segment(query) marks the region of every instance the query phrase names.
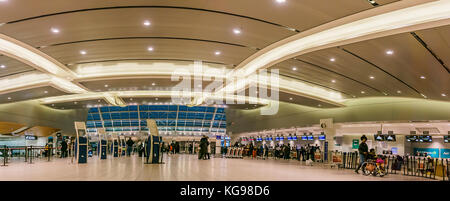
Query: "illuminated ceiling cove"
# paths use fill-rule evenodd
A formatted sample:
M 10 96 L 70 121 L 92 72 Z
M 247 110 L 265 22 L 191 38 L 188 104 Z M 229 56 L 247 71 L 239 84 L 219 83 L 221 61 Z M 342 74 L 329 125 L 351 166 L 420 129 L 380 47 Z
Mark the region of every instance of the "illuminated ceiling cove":
M 91 107 L 139 105 L 175 105 L 170 97 L 176 96 L 187 98 L 186 105 L 214 105 L 213 101 L 226 100 L 244 103 L 241 109 L 267 105 L 275 101 L 280 101 L 320 108 L 345 107 L 348 100 L 358 98 L 382 96 L 439 100 L 448 102 L 450 79 L 450 0 L 377 0 L 376 5 L 366 0 L 343 0 L 331 7 L 327 1 L 221 0 L 213 2 L 164 0 L 146 1 L 105 1 L 87 0 L 82 2 L 71 0 L 56 4 L 51 0 L 43 0 L 32 8 L 24 1 L 0 1 L 0 104 L 36 99 L 42 104 L 57 109 L 70 109 Z M 252 92 L 253 86 L 257 86 L 260 90 L 271 89 L 280 95 L 275 99 Z M 223 87 L 215 87 L 216 91 L 201 93 L 217 80 L 223 81 Z M 266 75 L 260 74 L 262 69 L 278 71 L 277 83 L 272 83 L 274 73 Z M 187 82 L 192 91 L 185 92 L 177 86 L 187 78 L 191 79 Z

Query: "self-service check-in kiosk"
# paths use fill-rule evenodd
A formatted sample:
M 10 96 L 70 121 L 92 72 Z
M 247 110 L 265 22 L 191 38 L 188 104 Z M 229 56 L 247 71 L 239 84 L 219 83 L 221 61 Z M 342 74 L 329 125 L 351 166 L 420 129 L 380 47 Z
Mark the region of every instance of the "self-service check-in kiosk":
M 113 138 L 112 149 L 113 157 L 119 157 L 119 139 L 117 138 Z
M 101 160 L 102 159 L 107 159 L 107 144 L 106 133 L 104 128 L 99 128 L 97 129 L 99 142 L 98 145 L 98 154 Z
M 162 163 L 162 154 L 161 152 L 162 138 L 159 134 L 156 122 L 155 120 L 148 119 L 147 122 L 147 126 L 149 129 L 149 134 L 144 144 L 145 148 L 146 155 L 145 158 L 145 163 L 148 164 L 157 164 Z
M 76 140 L 75 149 L 75 156 L 77 160 L 78 163 L 87 163 L 88 153 L 88 139 L 86 133 L 86 127 L 85 122 L 75 122 L 75 127 L 77 136 Z

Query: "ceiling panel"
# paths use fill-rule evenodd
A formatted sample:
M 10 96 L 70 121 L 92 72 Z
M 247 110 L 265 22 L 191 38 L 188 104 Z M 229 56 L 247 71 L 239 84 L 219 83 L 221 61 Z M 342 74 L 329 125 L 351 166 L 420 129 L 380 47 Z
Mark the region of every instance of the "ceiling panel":
M 273 93 L 278 93 L 278 101 L 301 105 L 318 108 L 333 108 L 337 107 L 337 106 L 321 101 L 301 96 L 286 92 L 272 90 L 262 89 L 267 91 L 267 98 L 265 99 L 276 100 L 276 95 Z M 244 92 L 246 96 L 250 96 L 249 88 L 246 88 Z M 252 104 L 246 104 L 248 108 L 253 108 L 256 107 Z M 258 92 L 258 97 L 260 97 L 259 93 Z M 245 95 L 243 94 L 238 94 L 241 95 Z M 272 94 L 274 94 L 273 98 Z
M 25 126 L 25 124 L 21 124 L 12 122 L 0 122 L 0 134 L 8 134 L 17 130 Z
M 449 74 L 441 65 L 412 34 L 408 33 L 400 34 L 371 40 L 347 45 L 342 48 L 347 50 L 378 66 L 401 80 L 429 98 L 440 100 L 448 100 L 448 96 L 441 96 L 442 93 L 449 94 L 450 90 L 450 78 Z M 385 52 L 393 50 L 393 54 L 390 55 Z M 425 76 L 426 79 L 421 79 L 420 76 Z
M 0 79 L 8 76 L 22 73 L 29 72 L 36 70 L 36 69 L 29 66 L 23 63 L 9 57 L 2 55 L 0 55 Z
M 279 69 L 280 75 L 286 76 L 293 79 L 297 79 L 299 81 L 309 83 L 313 85 L 318 85 L 325 88 L 341 92 L 343 97 L 350 98 L 354 96 L 357 97 L 380 96 L 382 94 L 374 89 L 344 76 L 347 76 L 339 72 L 335 73 L 324 69 L 323 68 L 300 61 L 295 59 L 289 59 L 273 66 L 271 69 Z M 331 81 L 333 80 L 337 81 L 334 83 Z M 297 70 L 293 70 L 294 66 Z
M 46 104 L 46 106 L 56 109 L 73 109 L 88 108 L 88 106 L 93 107 L 98 107 L 110 105 L 103 99 L 96 99 L 94 100 L 90 100 L 71 102 L 67 102 L 50 104 Z
M 422 39 L 432 51 L 436 54 L 439 59 L 441 59 L 448 69 L 450 70 L 450 25 L 448 26 L 438 27 L 430 29 L 422 30 L 414 32 L 418 35 L 418 36 L 422 38 Z
M 207 0 L 187 0 L 183 1 L 177 0 L 135 0 L 119 1 L 97 0 L 85 0 L 81 1 L 69 0 L 62 1 L 46 0 L 40 0 L 40 3 L 29 6 L 31 0 L 16 1 L 8 1 L 0 4 L 0 18 L 3 22 L 7 22 L 54 13 L 85 9 L 119 6 L 173 6 L 211 10 L 249 17 L 277 24 L 295 28 L 302 31 L 327 22 L 349 15 L 369 9 L 374 8 L 367 0 L 342 0 L 334 2 L 311 0 L 287 0 L 284 4 L 279 4 L 274 0 L 217 0 L 213 1 Z M 381 6 L 398 0 L 376 0 Z
M 4 94 L 0 94 L 0 104 L 7 103 L 17 102 L 20 101 L 32 99 L 36 99 L 55 96 L 68 95 L 68 93 L 63 92 L 50 86 L 45 86 L 47 87 L 39 87 L 31 89 L 23 90 L 21 91 Z
M 383 91 L 391 96 L 403 96 L 420 98 L 422 96 L 403 83 L 387 73 L 365 61 L 339 48 L 331 48 L 329 49 L 323 50 L 310 53 L 297 57 L 298 60 L 305 61 L 332 71 L 337 72 L 357 81 L 365 84 L 379 91 L 377 95 L 384 95 Z M 347 81 L 342 79 L 349 79 L 339 75 L 337 78 L 332 78 L 337 82 L 332 83 L 330 78 L 328 81 L 331 85 L 339 86 L 338 82 L 343 81 L 345 85 Z
M 162 39 L 125 39 L 123 40 L 97 41 L 42 48 L 41 50 L 64 64 L 71 64 L 100 61 L 105 60 L 138 59 L 149 59 L 200 60 L 208 62 L 213 62 L 236 65 L 247 57 L 257 51 L 249 48 L 233 46 L 221 44 L 212 44 L 208 42 L 184 40 Z M 81 50 L 87 51 L 85 55 L 80 54 Z M 153 47 L 153 51 L 147 51 L 149 46 Z M 215 51 L 220 51 L 221 55 L 215 55 Z
M 26 135 L 24 134 L 30 135 L 34 135 L 40 137 L 46 137 L 51 135 L 56 132 L 60 130 L 60 129 L 50 127 L 40 126 L 35 126 L 23 132 L 19 133 L 21 135 Z
M 82 85 L 91 90 L 96 92 L 105 91 L 125 91 L 156 90 L 169 91 L 178 84 L 183 81 L 173 81 L 169 78 L 164 79 L 162 78 L 149 78 L 145 79 L 125 79 L 103 80 L 91 81 L 81 82 Z M 197 84 L 201 84 L 201 86 L 197 85 L 196 88 L 204 88 L 208 86 L 208 85 L 212 83 L 211 81 L 205 81 Z M 190 80 L 191 85 L 191 89 L 194 90 L 194 79 Z
M 200 39 L 228 43 L 237 44 L 250 47 L 262 48 L 274 42 L 294 34 L 295 32 L 273 25 L 241 17 L 197 10 L 162 8 L 121 8 L 123 9 L 94 10 L 83 12 L 77 12 L 61 15 L 57 15 L 5 25 L 0 27 L 0 31 L 5 34 L 25 42 L 36 47 L 79 41 L 109 38 L 132 37 L 166 37 Z M 242 29 L 242 34 L 238 35 L 233 34 L 233 28 L 240 28 Z M 51 28 L 58 28 L 61 32 L 57 34 L 50 32 Z M 146 20 L 150 21 L 151 25 L 147 27 L 142 24 Z

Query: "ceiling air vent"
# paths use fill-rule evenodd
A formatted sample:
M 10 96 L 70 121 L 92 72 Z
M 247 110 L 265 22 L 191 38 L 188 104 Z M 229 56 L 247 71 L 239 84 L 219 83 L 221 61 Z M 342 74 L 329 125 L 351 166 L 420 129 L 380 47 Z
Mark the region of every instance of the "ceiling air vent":
M 425 132 L 428 132 L 428 134 L 439 134 L 440 132 L 438 128 L 434 127 L 416 127 L 416 129 L 418 132 L 419 133 L 424 133 L 425 135 Z
M 416 131 L 410 131 L 411 136 L 412 135 L 415 135 L 416 133 Z

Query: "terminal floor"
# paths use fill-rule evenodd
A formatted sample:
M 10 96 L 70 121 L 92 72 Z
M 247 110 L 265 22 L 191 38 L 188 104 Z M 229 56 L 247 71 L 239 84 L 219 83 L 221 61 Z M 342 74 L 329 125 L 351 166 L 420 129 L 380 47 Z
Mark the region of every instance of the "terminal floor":
M 54 158 L 50 162 L 43 159 L 36 160 L 31 164 L 26 163 L 21 159 L 14 159 L 5 167 L 0 167 L 0 180 L 22 180 L 29 181 L 34 180 L 43 181 L 47 180 L 52 181 L 95 181 L 99 180 L 104 181 L 132 181 L 136 180 L 153 181 L 265 181 L 430 181 L 430 179 L 396 174 L 390 174 L 382 178 L 378 177 L 359 175 L 348 169 L 337 170 L 336 168 L 328 168 L 316 166 L 305 166 L 294 160 L 268 160 L 236 159 L 214 158 L 210 160 L 198 160 L 195 155 L 165 155 L 164 160 L 165 164 L 143 164 L 142 159 L 136 156 L 116 158 L 109 158 L 106 160 L 100 160 L 96 158 L 89 158 L 88 164 L 73 164 L 71 158 L 64 159 Z

